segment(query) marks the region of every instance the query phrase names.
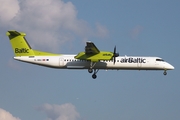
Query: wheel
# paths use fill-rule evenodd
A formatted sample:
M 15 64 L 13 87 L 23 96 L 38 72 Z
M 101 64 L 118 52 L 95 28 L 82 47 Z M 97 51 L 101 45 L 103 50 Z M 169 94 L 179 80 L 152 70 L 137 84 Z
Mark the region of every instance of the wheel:
M 93 79 L 96 79 L 97 77 L 96 73 L 95 75 L 94 73 L 92 76 Z
M 91 73 L 93 72 L 93 69 L 88 69 L 88 72 Z
M 167 72 L 165 70 L 163 74 L 166 75 L 167 75 Z

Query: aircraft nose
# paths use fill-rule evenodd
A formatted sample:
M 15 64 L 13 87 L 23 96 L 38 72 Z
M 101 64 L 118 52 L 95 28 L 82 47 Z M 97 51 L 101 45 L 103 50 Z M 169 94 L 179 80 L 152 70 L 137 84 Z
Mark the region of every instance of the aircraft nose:
M 170 64 L 168 62 L 165 68 L 168 70 L 173 70 L 174 68 L 175 67 Z

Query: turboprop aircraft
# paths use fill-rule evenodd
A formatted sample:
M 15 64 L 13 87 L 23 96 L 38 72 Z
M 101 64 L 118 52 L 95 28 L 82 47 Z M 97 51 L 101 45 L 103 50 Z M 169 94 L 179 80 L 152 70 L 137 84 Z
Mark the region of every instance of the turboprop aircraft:
M 119 53 L 116 53 L 116 45 L 113 52 L 105 51 L 101 51 L 97 48 L 93 42 L 89 41 L 86 42 L 85 51 L 81 52 L 80 51 L 77 55 L 57 54 L 40 51 L 32 49 L 30 45 L 28 43 L 25 38 L 26 34 L 22 32 L 18 32 L 14 30 L 9 30 L 6 34 L 9 38 L 15 55 L 13 59 L 20 61 L 30 63 L 47 67 L 63 69 L 87 69 L 89 73 L 92 73 L 92 78 L 95 79 L 99 70 L 102 69 L 109 70 L 107 69 L 116 70 L 164 70 L 163 74 L 165 75 L 168 73 L 165 71 L 174 69 L 174 67 L 170 64 L 159 57 L 150 57 L 130 56 L 119 56 Z

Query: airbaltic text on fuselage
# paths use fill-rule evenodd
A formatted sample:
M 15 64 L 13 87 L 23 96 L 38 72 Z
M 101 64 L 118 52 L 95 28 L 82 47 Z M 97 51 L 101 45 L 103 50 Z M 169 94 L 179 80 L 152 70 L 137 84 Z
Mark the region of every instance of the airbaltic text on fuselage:
M 29 49 L 23 48 L 15 48 L 15 53 L 29 53 Z
M 142 58 L 135 58 L 132 57 L 128 58 L 121 58 L 120 62 L 123 63 L 146 63 L 146 59 Z

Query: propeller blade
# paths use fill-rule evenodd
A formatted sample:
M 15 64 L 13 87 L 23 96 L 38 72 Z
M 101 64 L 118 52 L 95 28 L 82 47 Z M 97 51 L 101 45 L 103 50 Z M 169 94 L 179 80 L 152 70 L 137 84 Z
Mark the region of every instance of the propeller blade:
M 116 45 L 114 48 L 113 58 L 113 62 L 115 65 L 116 59 Z
M 114 48 L 114 54 L 113 52 L 114 56 L 116 52 L 116 45 Z
M 115 65 L 116 59 L 116 57 L 113 58 L 113 62 Z
M 113 62 L 115 65 L 116 59 L 116 57 L 120 56 L 119 55 L 119 53 L 116 53 L 116 46 L 114 47 L 113 58 Z

